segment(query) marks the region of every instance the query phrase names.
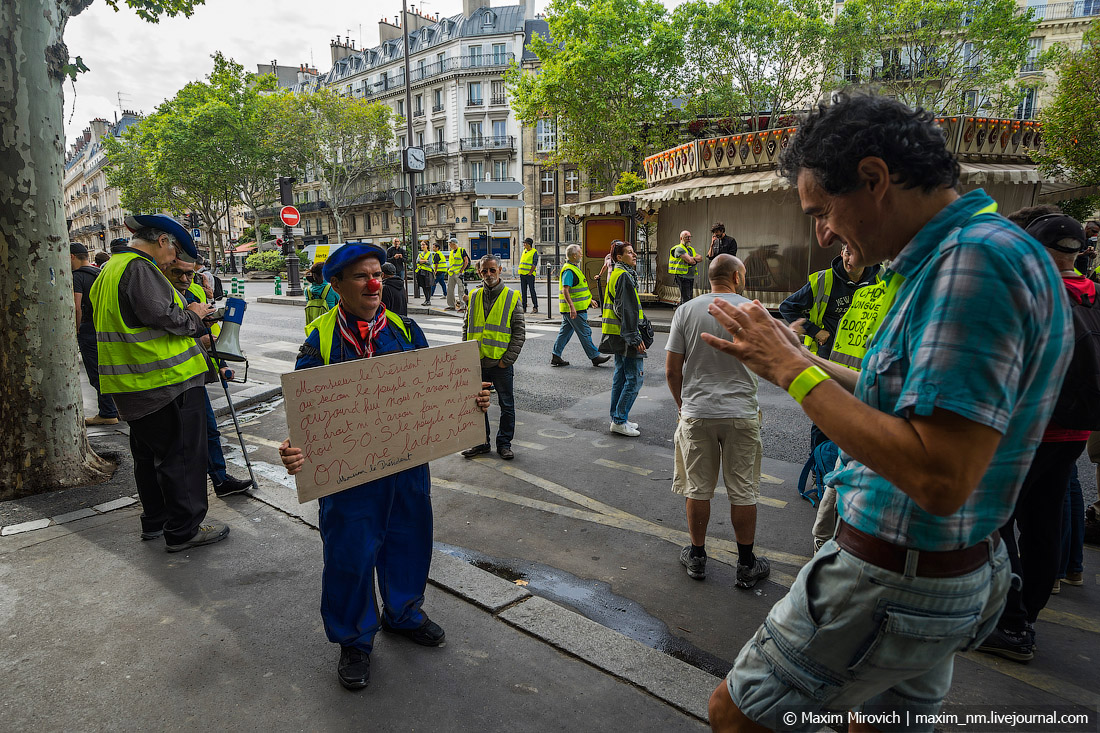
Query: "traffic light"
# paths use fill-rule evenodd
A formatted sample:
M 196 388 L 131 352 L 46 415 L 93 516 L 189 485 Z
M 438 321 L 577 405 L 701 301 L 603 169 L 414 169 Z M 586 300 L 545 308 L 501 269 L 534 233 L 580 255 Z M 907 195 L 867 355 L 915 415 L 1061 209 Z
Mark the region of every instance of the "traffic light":
M 97 233 L 98 239 L 99 239 L 101 243 L 105 241 L 105 232 L 101 231 Z
M 284 205 L 291 205 L 293 202 L 293 185 L 297 179 L 290 177 L 279 177 L 277 181 L 280 193 L 280 203 Z

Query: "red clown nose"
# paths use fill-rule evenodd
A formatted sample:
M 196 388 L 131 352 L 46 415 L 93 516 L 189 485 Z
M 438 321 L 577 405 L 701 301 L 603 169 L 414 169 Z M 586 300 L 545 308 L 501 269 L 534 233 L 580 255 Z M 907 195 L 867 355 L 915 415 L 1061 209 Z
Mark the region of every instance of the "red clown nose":
M 372 278 L 368 280 L 367 286 L 368 294 L 373 295 L 380 293 L 382 286 L 382 281 L 376 278 Z

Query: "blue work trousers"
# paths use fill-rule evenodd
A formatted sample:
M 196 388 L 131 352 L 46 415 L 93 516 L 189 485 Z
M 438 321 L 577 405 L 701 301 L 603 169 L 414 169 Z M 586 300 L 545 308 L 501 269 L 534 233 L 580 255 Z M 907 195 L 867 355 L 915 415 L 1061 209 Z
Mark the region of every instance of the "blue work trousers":
M 381 622 L 375 596 L 375 573 L 387 622 L 394 628 L 411 629 L 420 627 L 425 617 L 421 609 L 431 559 L 433 524 L 428 465 L 424 464 L 387 477 L 324 497 L 319 500 L 319 527 L 323 541 L 324 566 L 322 580 L 321 613 L 328 640 L 370 653 Z
M 444 273 L 435 273 L 434 280 L 432 286 L 431 295 L 434 296 L 436 287 L 436 285 L 442 286 L 442 295 L 446 296 L 448 291 L 446 281 L 447 275 Z
M 639 393 L 643 383 L 643 373 L 644 357 L 629 357 L 616 354 L 611 396 L 611 409 L 610 413 L 612 421 L 617 424 L 623 424 L 628 421 L 630 411 Z
M 206 398 L 207 432 L 208 453 L 207 464 L 207 472 L 213 482 L 216 486 L 224 483 L 227 479 L 226 465 L 217 422 L 207 390 L 204 387 L 203 391 Z
M 597 359 L 600 355 L 592 339 L 587 311 L 578 311 L 576 317 L 570 317 L 568 312 L 562 314 L 562 323 L 552 351 L 554 355 L 561 357 L 566 346 L 571 337 L 575 332 L 586 355 L 589 359 Z

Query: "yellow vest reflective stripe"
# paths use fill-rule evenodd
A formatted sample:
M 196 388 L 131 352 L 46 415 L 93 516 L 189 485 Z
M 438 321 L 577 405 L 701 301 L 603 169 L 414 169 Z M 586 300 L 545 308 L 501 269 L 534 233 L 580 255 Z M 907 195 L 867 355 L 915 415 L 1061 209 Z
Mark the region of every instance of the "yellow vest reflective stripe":
M 809 277 L 809 281 L 814 299 L 808 317 L 809 322 L 821 328 L 823 324 L 823 319 L 828 303 L 833 283 L 833 273 L 832 268 L 812 273 Z M 804 336 L 804 342 L 811 352 L 817 353 L 819 344 L 811 336 Z
M 519 299 L 518 293 L 507 287 L 499 294 L 486 318 L 484 310 L 484 287 L 472 291 L 468 308 L 467 340 L 477 340 L 481 358 L 501 359 L 505 353 L 511 338 L 511 321 Z
M 197 282 L 192 281 L 188 288 L 188 289 L 198 300 L 198 302 L 204 303 L 208 303 L 205 291 Z M 211 334 L 214 339 L 220 334 L 220 323 L 215 323 L 210 325 Z
M 330 364 L 330 357 L 335 334 L 338 328 L 336 308 L 332 308 L 321 316 L 305 326 L 307 338 L 313 330 L 319 330 L 320 349 L 322 358 L 325 365 Z M 386 309 L 386 316 L 389 324 L 397 329 L 404 337 L 407 343 L 412 343 L 410 334 L 401 316 Z
M 689 244 L 680 243 L 672 247 L 670 252 L 668 264 L 668 270 L 669 274 L 680 276 L 686 276 L 689 272 L 692 266 L 686 263 L 679 257 L 673 254 L 678 247 L 684 247 L 689 255 L 694 258 L 697 254 L 693 247 Z
M 463 269 L 464 253 L 460 247 L 459 249 L 453 250 L 449 253 L 449 260 L 447 270 L 448 275 L 458 275 L 462 273 Z
M 890 273 L 889 279 L 878 279 L 873 283 L 857 290 L 854 294 L 850 308 L 842 318 L 837 330 L 829 360 L 833 362 L 857 371 L 861 370 L 862 362 L 872 338 L 880 326 L 886 314 L 892 305 L 905 278 L 897 273 Z
M 621 321 L 614 310 L 614 294 L 616 290 L 617 280 L 627 272 L 624 268 L 616 266 L 609 276 L 608 285 L 605 291 L 601 317 L 603 334 L 621 335 Z M 645 316 L 641 306 L 640 296 L 635 288 L 635 297 L 639 310 L 639 321 Z
M 559 309 L 561 313 L 570 313 L 568 301 L 571 300 L 577 312 L 586 312 L 591 302 L 591 292 L 583 272 L 573 264 L 565 263 L 559 275 Z M 566 272 L 572 272 L 577 279 L 577 284 L 566 288 L 563 283 Z M 564 296 L 568 293 L 568 299 Z
M 518 274 L 523 275 L 530 275 L 535 273 L 535 261 L 536 251 L 533 247 L 522 251 L 518 270 Z
M 433 252 L 427 251 L 429 252 L 420 252 L 417 257 L 417 272 L 424 271 L 430 272 L 434 270 L 433 261 L 434 263 Z
M 447 273 L 447 256 L 439 251 L 432 251 L 433 271 L 437 273 Z
M 142 255 L 127 252 L 117 254 L 104 266 L 90 292 L 93 305 L 93 321 L 97 331 L 97 348 L 100 366 L 100 390 L 108 394 L 138 392 L 182 383 L 207 371 L 209 366 L 206 356 L 193 337 L 177 335 L 162 330 L 143 327 L 132 328 L 123 321 L 118 295 L 121 278 L 128 264 Z M 165 278 L 173 294 L 174 302 L 182 310 L 187 308 L 184 300 Z

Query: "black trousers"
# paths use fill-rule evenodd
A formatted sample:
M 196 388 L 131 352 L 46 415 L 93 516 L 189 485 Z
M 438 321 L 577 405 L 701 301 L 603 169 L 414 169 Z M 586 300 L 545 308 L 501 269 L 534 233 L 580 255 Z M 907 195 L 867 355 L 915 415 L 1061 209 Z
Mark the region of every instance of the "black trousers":
M 207 427 L 205 387 L 199 386 L 187 390 L 156 412 L 136 420 L 128 421 L 136 482 L 143 509 L 141 519 L 143 532 L 163 529 L 166 544 L 178 544 L 188 541 L 195 535 L 207 512 L 208 507 L 206 473 L 207 465 Z
M 694 297 L 694 278 L 677 276 L 675 278 L 680 290 L 680 294 L 681 304 L 686 303 Z
M 1022 588 L 1011 588 L 998 625 L 1005 630 L 1023 632 L 1025 622 L 1033 623 L 1049 599 L 1059 568 L 1061 548 L 1061 526 L 1064 503 L 1073 466 L 1085 448 L 1085 441 L 1040 443 L 1021 489 L 1013 516 L 999 531 L 1006 545 L 1013 573 L 1022 578 Z M 1014 524 L 1019 530 L 1019 541 L 1015 537 Z
M 536 277 L 533 273 L 529 275 L 520 275 L 521 304 L 525 312 L 527 308 L 527 293 L 530 292 L 533 308 L 537 310 L 538 306 L 538 298 L 536 292 Z
M 89 335 L 78 333 L 77 340 L 80 353 L 90 383 L 97 392 L 98 400 L 98 416 L 108 418 L 118 418 L 118 411 L 111 397 L 101 392 L 98 365 L 98 354 L 97 339 L 94 332 Z

